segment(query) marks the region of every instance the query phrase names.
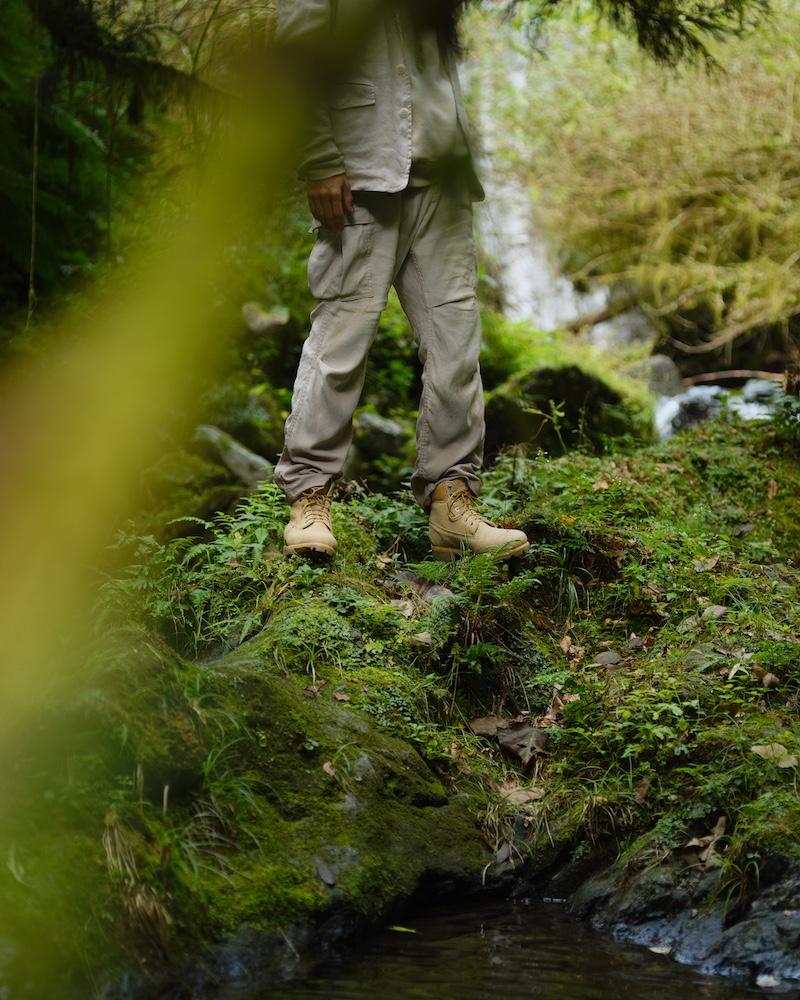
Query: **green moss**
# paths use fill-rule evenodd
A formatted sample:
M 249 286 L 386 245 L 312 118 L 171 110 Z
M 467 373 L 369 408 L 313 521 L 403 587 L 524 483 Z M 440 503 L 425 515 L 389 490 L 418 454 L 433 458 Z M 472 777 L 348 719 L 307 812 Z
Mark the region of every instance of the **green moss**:
M 800 858 L 800 802 L 793 788 L 768 790 L 747 803 L 738 811 L 731 846 L 731 855 L 735 858 L 774 855 L 788 859 Z
M 423 873 L 441 871 L 475 881 L 486 854 L 473 817 L 461 802 L 450 803 L 444 788 L 406 744 L 378 730 L 334 699 L 307 693 L 299 680 L 274 677 L 253 669 L 252 651 L 248 651 L 247 664 L 236 658 L 226 663 L 226 685 L 236 693 L 227 702 L 228 711 L 237 713 L 244 734 L 240 762 L 247 770 L 257 806 L 237 838 L 241 846 L 227 879 L 215 875 L 201 877 L 202 891 L 211 926 L 229 934 L 243 924 L 269 931 L 305 923 L 333 905 L 372 918 L 412 892 Z M 329 886 L 320 874 L 320 862 L 336 881 Z

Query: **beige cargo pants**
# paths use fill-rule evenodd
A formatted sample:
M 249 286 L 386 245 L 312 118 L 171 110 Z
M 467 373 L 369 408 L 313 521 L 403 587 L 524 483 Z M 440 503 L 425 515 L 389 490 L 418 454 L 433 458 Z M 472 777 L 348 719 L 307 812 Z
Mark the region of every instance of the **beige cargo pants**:
M 312 327 L 303 349 L 294 385 L 292 407 L 285 429 L 285 447 L 275 470 L 275 479 L 291 503 L 308 488 L 326 484 L 340 475 L 352 441 L 352 418 L 362 391 L 367 356 L 392 284 L 413 329 L 423 370 L 416 435 L 416 461 L 411 483 L 416 500 L 423 506 L 438 481 L 462 478 L 477 495 L 484 436 L 483 391 L 479 368 L 481 337 L 480 318 L 476 295 L 476 263 L 471 200 L 463 187 L 434 184 L 393 194 L 357 193 L 355 210 L 341 234 L 319 228 L 308 266 L 310 290 L 319 303 L 311 314 Z

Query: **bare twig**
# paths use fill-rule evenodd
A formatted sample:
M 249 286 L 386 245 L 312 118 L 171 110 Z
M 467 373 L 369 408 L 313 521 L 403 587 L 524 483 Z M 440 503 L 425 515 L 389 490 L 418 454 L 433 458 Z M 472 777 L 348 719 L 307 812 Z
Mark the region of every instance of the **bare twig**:
M 691 385 L 704 383 L 715 382 L 725 379 L 742 378 L 754 378 L 759 379 L 781 381 L 783 377 L 782 373 L 745 369 L 728 370 L 704 373 L 684 378 L 684 384 Z
M 632 297 L 627 299 L 614 301 L 610 303 L 604 308 L 594 313 L 583 316 L 565 325 L 565 329 L 570 332 L 577 332 L 588 327 L 592 327 L 598 324 L 614 317 L 624 312 L 633 306 L 635 300 Z

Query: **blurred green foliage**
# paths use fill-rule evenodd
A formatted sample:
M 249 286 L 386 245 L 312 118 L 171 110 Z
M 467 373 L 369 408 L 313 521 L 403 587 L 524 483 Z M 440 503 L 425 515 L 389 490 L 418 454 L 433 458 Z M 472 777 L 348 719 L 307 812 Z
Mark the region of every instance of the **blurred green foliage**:
M 608 286 L 614 295 L 643 307 L 662 333 L 661 348 L 674 355 L 685 372 L 732 368 L 775 368 L 790 359 L 797 348 L 800 281 L 796 264 L 800 224 L 797 165 L 800 136 L 796 91 L 798 6 L 786 4 L 758 28 L 737 39 L 709 45 L 717 67 L 683 65 L 668 73 L 645 58 L 635 44 L 598 21 L 592 3 L 575 5 L 573 16 L 550 20 L 539 57 L 525 53 L 519 27 L 487 30 L 486 15 L 479 11 L 472 35 L 487 105 L 482 114 L 500 117 L 505 124 L 495 138 L 495 159 L 515 171 L 529 192 L 533 217 L 563 268 L 581 285 Z

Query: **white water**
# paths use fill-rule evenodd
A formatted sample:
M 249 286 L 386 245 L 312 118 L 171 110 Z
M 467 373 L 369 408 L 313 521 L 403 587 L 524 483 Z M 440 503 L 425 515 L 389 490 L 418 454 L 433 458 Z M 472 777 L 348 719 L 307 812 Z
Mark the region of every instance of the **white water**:
M 607 303 L 607 292 L 602 288 L 585 295 L 577 292 L 569 279 L 558 272 L 552 262 L 546 241 L 536 234 L 529 195 L 513 173 L 484 170 L 487 204 L 479 213 L 478 225 L 483 244 L 495 261 L 501 281 L 504 314 L 511 320 L 528 321 L 541 331 L 554 331 L 579 318 L 601 310 Z

